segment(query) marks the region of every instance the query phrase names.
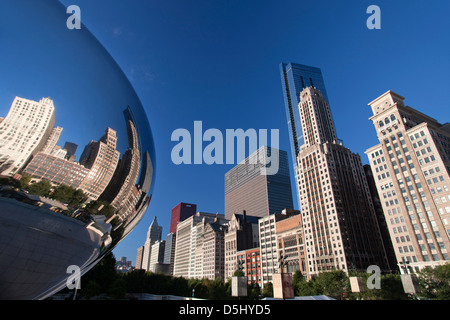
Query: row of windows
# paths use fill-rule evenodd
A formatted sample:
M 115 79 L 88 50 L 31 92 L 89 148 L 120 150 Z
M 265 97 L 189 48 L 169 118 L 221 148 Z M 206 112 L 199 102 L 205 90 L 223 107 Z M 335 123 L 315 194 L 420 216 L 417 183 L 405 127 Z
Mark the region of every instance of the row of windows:
M 383 127 L 386 123 L 387 126 L 391 121 L 395 121 L 396 119 L 395 115 L 393 114 L 391 114 L 390 117 L 387 117 L 383 120 L 385 121 L 381 120 L 379 122 L 379 127 Z

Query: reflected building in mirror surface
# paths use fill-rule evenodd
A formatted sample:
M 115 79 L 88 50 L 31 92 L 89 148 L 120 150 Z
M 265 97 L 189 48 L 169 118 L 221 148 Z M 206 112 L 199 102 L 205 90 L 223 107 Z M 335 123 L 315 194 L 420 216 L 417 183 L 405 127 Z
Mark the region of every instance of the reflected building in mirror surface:
M 50 98 L 43 98 L 38 102 L 18 97 L 15 97 L 8 114 L 0 124 L 0 174 L 5 175 L 13 175 L 23 168 L 31 156 L 33 156 L 44 148 L 52 134 L 55 122 L 55 109 L 53 102 Z
M 97 200 L 109 183 L 113 175 L 118 163 L 120 154 L 116 149 L 117 141 L 116 131 L 110 128 L 107 128 L 103 137 L 98 141 L 91 141 L 85 148 L 80 158 L 80 164 L 91 170 L 90 172 L 80 187 L 84 190 L 90 199 Z

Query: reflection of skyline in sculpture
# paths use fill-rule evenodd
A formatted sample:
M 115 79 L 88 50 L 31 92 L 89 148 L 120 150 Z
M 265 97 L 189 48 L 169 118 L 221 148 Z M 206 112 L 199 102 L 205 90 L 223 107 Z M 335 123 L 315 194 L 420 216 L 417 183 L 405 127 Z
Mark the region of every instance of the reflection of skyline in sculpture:
M 80 171 L 93 172 L 77 162 L 86 144 L 93 139 L 99 140 L 108 128 L 116 131 L 117 141 L 115 149 L 123 156 L 128 147 L 126 135 L 127 124 L 123 119 L 123 110 L 130 105 L 139 126 L 135 125 L 142 146 L 141 159 L 148 150 L 154 167 L 155 155 L 153 139 L 146 113 L 138 96 L 124 72 L 86 26 L 75 32 L 66 28 L 67 15 L 65 6 L 57 1 L 30 1 L 25 7 L 17 2 L 7 2 L 0 3 L 1 13 L 2 45 L 8 49 L 0 63 L 3 78 L 0 95 L 0 123 L 11 124 L 5 117 L 16 95 L 38 101 L 43 96 L 52 95 L 55 109 L 41 115 L 30 108 L 15 121 L 22 127 L 9 128 L 0 134 L 0 146 L 10 145 L 0 151 L 0 288 L 0 299 L 42 299 L 65 287 L 68 278 L 67 267 L 73 264 L 80 267 L 82 276 L 116 246 L 144 213 L 151 194 L 141 195 L 137 203 L 135 217 L 130 216 L 127 221 L 111 220 L 109 224 L 105 221 L 115 214 L 113 206 L 95 199 L 86 204 L 86 198 L 80 187 L 68 187 L 66 183 L 81 184 Z M 21 171 L 39 155 L 42 161 L 52 160 L 45 168 L 54 170 L 41 173 L 53 174 L 54 181 L 21 175 Z M 16 146 L 17 156 L 11 159 L 13 144 L 19 139 L 22 144 Z M 65 140 L 78 145 L 78 151 L 66 145 Z M 103 185 L 99 184 L 94 194 L 100 196 Z M 30 105 L 38 111 L 39 103 L 30 101 Z M 110 172 L 111 179 L 117 167 L 113 167 Z M 99 176 L 108 177 L 106 169 Z M 135 193 L 141 184 L 132 186 Z M 40 48 L 31 51 L 23 48 Z M 66 179 L 57 182 L 57 177 Z
M 128 142 L 129 147 L 123 156 L 118 168 L 108 189 L 102 195 L 101 199 L 105 198 L 110 200 L 111 205 L 117 209 L 115 216 L 126 223 L 123 225 L 125 237 L 132 230 L 141 219 L 146 211 L 150 201 L 149 192 L 153 175 L 153 166 L 148 151 L 142 152 L 142 144 L 140 140 L 139 127 L 131 108 L 128 106 L 123 112 L 127 126 Z M 139 175 L 139 182 L 137 180 Z
M 98 141 L 91 141 L 85 148 L 80 158 L 80 164 L 91 170 L 80 187 L 87 194 L 90 199 L 95 200 L 101 195 L 111 180 L 118 163 L 120 154 L 116 149 L 117 141 L 116 131 L 110 128 L 107 128 L 103 137 Z
M 119 163 L 110 183 L 101 196 L 99 200 L 109 203 L 117 210 L 114 217 L 118 217 L 122 221 L 126 220 L 129 216 L 134 214 L 136 210 L 136 205 L 140 192 L 135 186 L 136 181 L 140 170 L 140 145 L 136 128 L 134 124 L 131 109 L 127 108 L 124 112 L 126 123 L 127 121 L 128 148 L 120 160 Z
M 97 204 L 97 216 L 81 206 L 76 209 L 56 201 L 23 193 L 17 194 L 11 189 L 6 193 L 2 192 L 0 201 L 3 212 L 0 218 L 11 224 L 19 223 L 11 214 L 14 210 L 20 217 L 33 222 L 33 228 L 21 233 L 8 229 L 2 231 L 2 237 L 8 237 L 8 249 L 4 249 L 2 254 L 11 256 L 11 261 L 31 261 L 29 256 L 14 255 L 19 252 L 17 246 L 21 244 L 20 239 L 34 238 L 33 250 L 39 253 L 30 265 L 31 270 L 27 267 L 17 271 L 21 283 L 46 271 L 34 265 L 50 258 L 50 265 L 56 264 L 57 258 L 63 255 L 62 250 L 68 249 L 73 253 L 59 260 L 58 271 L 61 275 L 62 268 L 79 261 L 83 261 L 84 272 L 94 265 L 105 253 L 110 250 L 137 225 L 147 210 L 151 195 L 149 195 L 153 174 L 153 166 L 148 149 L 143 154 L 136 120 L 130 107 L 123 111 L 127 130 L 128 148 L 119 160 L 120 152 L 116 149 L 118 137 L 115 130 L 108 127 L 99 141 L 91 140 L 85 147 L 78 162 L 74 161 L 77 144 L 70 142 L 66 142 L 63 149 L 57 145 L 63 128 L 55 125 L 55 108 L 51 99 L 45 98 L 39 102 L 16 97 L 7 116 L 0 124 L 0 138 L 2 142 L 0 157 L 4 177 L 14 177 L 19 180 L 23 173 L 30 174 L 33 184 L 46 179 L 54 187 L 65 185 L 83 191 L 86 196 L 85 205 Z M 17 298 L 42 298 L 63 288 L 65 283 L 54 279 L 51 271 L 44 277 L 41 283 L 17 290 L 15 281 L 9 282 L 2 277 L 2 281 Z M 72 241 L 74 246 L 56 247 L 59 237 L 72 234 L 68 230 L 76 230 L 77 237 L 76 241 Z M 103 206 L 108 206 L 115 211 L 102 215 Z M 47 250 L 57 252 L 53 258 L 44 256 Z M 33 217 L 29 216 L 36 207 L 40 208 Z M 37 142 L 26 144 L 31 136 Z M 40 221 L 48 221 L 36 229 L 34 226 L 40 225 Z M 18 117 L 25 117 L 28 121 L 19 121 Z M 26 132 L 27 126 L 32 126 L 32 130 Z M 40 118 L 47 114 L 45 121 Z M 23 203 L 16 209 L 17 203 Z M 39 130 L 33 129 L 39 125 Z M 41 292 L 45 286 L 45 293 Z

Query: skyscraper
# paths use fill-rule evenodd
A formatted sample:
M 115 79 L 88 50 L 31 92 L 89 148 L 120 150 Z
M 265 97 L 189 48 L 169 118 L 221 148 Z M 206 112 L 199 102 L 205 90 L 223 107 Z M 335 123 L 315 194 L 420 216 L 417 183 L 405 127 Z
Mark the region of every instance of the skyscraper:
M 101 195 L 111 180 L 118 164 L 119 160 L 120 152 L 116 150 L 117 140 L 116 131 L 108 127 L 105 132 L 105 133 L 99 141 L 91 141 L 85 148 L 80 158 L 80 164 L 91 170 L 80 187 L 83 189 L 90 199 L 95 200 Z
M 63 149 L 67 151 L 66 155 L 66 159 L 72 161 L 76 160 L 75 159 L 75 155 L 78 145 L 72 142 L 68 142 L 68 140 L 64 145 Z
M 54 128 L 55 120 L 55 108 L 53 102 L 50 98 L 43 98 L 38 102 L 18 97 L 15 97 L 8 114 L 0 124 L 0 174 L 7 175 L 13 175 L 19 171 L 25 165 L 29 159 L 44 148 L 48 141 Z
M 340 269 L 347 272 L 353 269 L 365 271 L 369 265 L 377 265 L 382 269 L 387 270 L 387 261 L 368 186 L 359 154 L 353 153 L 338 140 L 328 103 L 320 90 L 309 86 L 300 93 L 301 99 L 299 106 L 300 115 L 305 144 L 301 147 L 297 160 L 297 178 L 298 192 L 302 210 L 302 219 L 306 252 L 306 260 L 309 276 L 325 271 L 335 269 Z
M 144 246 L 142 257 L 142 263 L 141 268 L 145 270 L 149 271 L 151 267 L 150 262 L 151 257 L 152 245 L 156 243 L 157 241 L 161 241 L 162 231 L 162 226 L 159 226 L 157 220 L 156 216 L 155 216 L 148 230 L 146 240 Z
M 51 154 L 54 150 L 58 142 L 63 129 L 63 128 L 58 126 L 53 128 L 49 137 L 47 140 L 47 141 L 41 152 L 49 154 Z
M 178 223 L 182 221 L 195 214 L 197 209 L 197 205 L 195 204 L 185 203 L 181 202 L 175 206 L 172 210 L 171 214 L 170 233 L 176 233 Z
M 291 63 L 280 63 L 280 70 L 285 107 L 290 140 L 292 164 L 293 172 L 296 172 L 297 163 L 296 160 L 301 147 L 304 143 L 303 134 L 298 106 L 300 102 L 300 92 L 305 88 L 311 86 L 319 89 L 326 100 L 328 100 L 322 73 L 320 68 L 295 63 L 289 62 Z
M 450 123 L 442 124 L 436 120 L 404 104 L 404 97 L 389 91 L 369 103 L 374 115 L 370 119 L 374 124 L 380 143 L 370 148 L 366 151 L 384 212 L 397 259 L 398 265 L 402 273 L 418 271 L 427 266 L 435 266 L 449 261 L 450 243 L 450 177 Z
M 199 242 L 203 241 L 202 234 L 206 223 L 217 223 L 220 225 L 226 222 L 223 214 L 215 214 L 200 212 L 199 212 L 179 223 L 177 227 L 175 251 L 173 274 L 175 276 L 181 276 L 187 278 L 202 277 L 203 259 L 203 250 Z
M 225 174 L 225 219 L 230 220 L 233 214 L 245 211 L 250 216 L 262 217 L 268 214 L 280 213 L 284 208 L 293 208 L 292 194 L 289 171 L 287 152 L 266 146 L 262 146 L 252 154 Z M 277 161 L 278 170 L 276 174 L 266 174 L 267 164 L 272 161 L 271 165 L 275 165 L 273 161 Z

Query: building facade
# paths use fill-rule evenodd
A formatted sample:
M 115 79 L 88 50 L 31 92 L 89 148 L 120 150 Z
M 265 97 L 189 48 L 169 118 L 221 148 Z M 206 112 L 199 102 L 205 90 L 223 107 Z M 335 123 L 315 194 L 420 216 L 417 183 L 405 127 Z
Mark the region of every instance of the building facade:
M 245 211 L 241 214 L 233 214 L 227 225 L 227 230 L 225 234 L 225 256 L 224 260 L 225 266 L 225 279 L 230 279 L 238 268 L 236 257 L 237 252 L 257 247 L 259 246 L 258 217 L 248 216 Z
M 143 254 L 144 250 L 144 246 L 140 246 L 137 250 L 136 261 L 135 265 L 135 269 L 144 269 L 142 268 Z
M 302 221 L 300 211 L 292 211 L 290 215 L 283 219 L 276 221 L 276 238 L 278 254 L 279 268 L 284 272 L 293 273 L 297 271 L 300 271 L 304 278 L 309 278 L 305 255 L 305 245 L 303 237 L 303 232 Z
M 0 124 L 0 174 L 12 176 L 25 166 L 30 159 L 37 153 L 42 150 L 47 143 L 54 128 L 55 120 L 55 108 L 53 102 L 50 98 L 43 98 L 38 102 L 18 97 L 15 98 L 7 115 Z
M 301 100 L 299 108 L 305 143 L 301 148 L 297 160 L 297 181 L 299 198 L 301 203 L 306 262 L 309 276 L 334 269 L 365 271 L 369 265 L 377 265 L 383 270 L 387 270 L 387 261 L 368 186 L 361 160 L 359 155 L 353 153 L 338 140 L 328 103 L 320 90 L 309 86 L 301 92 Z
M 197 205 L 195 204 L 185 203 L 181 202 L 175 206 L 172 210 L 171 214 L 170 233 L 176 233 L 177 231 L 177 226 L 179 222 L 183 221 L 193 215 L 197 212 Z
M 450 125 L 447 123 L 443 125 L 436 120 L 404 104 L 404 97 L 389 91 L 369 103 L 374 115 L 370 119 L 373 123 L 380 143 L 367 150 L 367 154 L 388 226 L 398 265 L 402 273 L 406 272 L 406 267 L 412 272 L 416 272 L 424 267 L 438 265 L 449 261 L 450 209 Z
M 46 143 L 41 151 L 41 152 L 45 153 L 52 154 L 58 142 L 63 129 L 63 128 L 58 126 L 53 128 L 48 139 Z
M 277 214 L 266 215 L 266 216 L 259 219 L 258 222 L 260 245 L 261 272 L 262 278 L 262 288 L 268 282 L 272 282 L 273 278 L 272 277 L 274 273 L 278 273 L 278 257 L 277 253 L 276 232 L 276 219 L 279 215 Z
M 163 241 L 156 241 L 151 247 L 150 257 L 149 264 L 149 271 L 153 272 L 153 273 L 157 272 L 157 268 L 159 264 L 160 265 L 164 263 L 164 257 L 166 240 L 161 240 Z
M 176 237 L 176 233 L 169 233 L 166 237 L 166 242 L 164 256 L 164 261 L 163 263 L 169 266 L 168 274 L 173 275 L 174 260 L 175 254 Z
M 237 251 L 236 255 L 237 263 L 240 267 L 240 269 L 247 278 L 248 284 L 255 283 L 262 287 L 261 267 L 260 248 L 259 247 L 239 251 Z
M 224 239 L 227 228 L 227 224 L 220 224 L 217 219 L 215 222 L 206 224 L 203 229 L 202 238 L 202 277 L 211 280 L 220 279 L 224 280 L 225 270 L 225 243 Z
M 80 164 L 91 170 L 88 175 L 79 188 L 82 188 L 91 200 L 97 200 L 108 185 L 112 178 L 119 161 L 120 152 L 116 150 L 117 140 L 116 131 L 108 127 L 105 132 L 105 133 L 99 141 L 91 141 L 85 148 L 80 158 Z
M 213 223 L 224 224 L 226 221 L 223 214 L 217 214 L 198 212 L 192 216 L 191 216 L 178 224 L 177 228 L 175 249 L 173 275 L 188 278 L 194 278 L 198 277 L 202 274 L 203 262 L 202 234 L 206 223 Z
M 28 164 L 23 171 L 25 173 L 30 175 L 34 178 L 47 180 L 56 185 L 63 184 L 78 189 L 89 174 L 90 170 L 75 162 L 69 161 L 59 157 L 45 153 L 39 152 Z
M 150 263 L 152 251 L 152 246 L 157 242 L 161 241 L 162 231 L 162 226 L 159 226 L 157 220 L 156 216 L 155 216 L 148 230 L 145 243 L 144 245 L 142 261 L 142 269 L 149 271 L 151 266 Z
M 225 174 L 225 219 L 231 219 L 232 215 L 236 213 L 241 213 L 245 210 L 247 214 L 252 216 L 261 217 L 269 213 L 279 213 L 285 208 L 293 208 L 292 192 L 290 180 L 287 152 L 266 146 L 262 146 L 247 158 Z M 267 172 L 267 163 L 277 166 L 276 174 L 271 174 Z

